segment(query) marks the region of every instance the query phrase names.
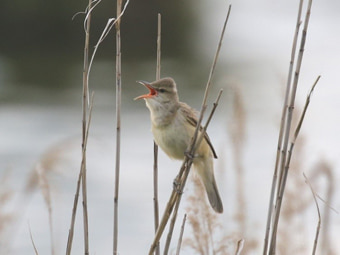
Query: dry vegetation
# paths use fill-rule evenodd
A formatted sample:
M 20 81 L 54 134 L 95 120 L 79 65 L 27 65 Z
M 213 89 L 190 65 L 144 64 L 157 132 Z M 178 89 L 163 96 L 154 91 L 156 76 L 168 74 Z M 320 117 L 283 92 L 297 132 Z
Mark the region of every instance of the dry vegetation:
M 189 205 L 186 211 L 188 216 L 187 219 L 188 223 L 192 229 L 192 236 L 185 239 L 184 242 L 184 247 L 188 247 L 192 249 L 195 254 L 205 255 L 206 254 L 228 254 L 228 250 L 230 245 L 233 240 L 233 237 L 224 236 L 222 223 L 219 221 L 220 217 L 214 212 L 211 209 L 205 198 L 205 193 L 204 188 L 202 184 L 196 176 L 192 175 L 191 181 L 194 183 L 192 193 L 188 198 Z
M 211 254 L 219 255 L 236 254 L 253 254 L 263 246 L 263 233 L 259 233 L 259 239 L 246 239 L 249 228 L 250 213 L 247 209 L 247 201 L 252 198 L 245 187 L 244 180 L 247 170 L 244 166 L 243 152 L 246 145 L 245 138 L 247 123 L 247 118 L 241 91 L 237 87 L 233 87 L 233 124 L 229 126 L 233 156 L 234 168 L 236 175 L 235 205 L 227 204 L 233 206 L 236 219 L 238 228 L 238 232 L 226 233 L 221 217 L 215 214 L 204 199 L 205 195 L 201 183 L 194 177 L 190 178 L 194 184 L 192 194 L 188 198 L 187 217 L 181 229 L 190 229 L 190 237 L 184 232 L 183 243 L 179 242 L 178 246 L 183 246 L 175 252 L 177 253 L 188 251 L 192 254 L 206 255 Z M 295 147 L 293 158 L 284 159 L 283 166 L 275 180 L 276 184 L 283 185 L 272 189 L 273 199 L 269 206 L 274 206 L 268 213 L 270 228 L 268 235 L 269 239 L 263 254 L 309 254 L 313 243 L 301 242 L 294 233 L 299 233 L 300 236 L 308 236 L 309 223 L 303 220 L 309 209 L 315 205 L 311 191 L 305 183 L 303 173 L 308 171 L 302 163 L 306 157 L 304 150 L 304 143 L 305 137 L 299 137 L 299 146 Z M 307 174 L 317 194 L 322 194 L 323 201 L 318 197 L 319 203 L 323 204 L 321 224 L 322 226 L 319 251 L 323 254 L 328 255 L 336 254 L 332 247 L 329 229 L 332 200 L 335 186 L 332 167 L 325 161 L 321 161 Z M 192 159 L 187 156 L 177 180 L 179 185 L 175 188 L 169 201 L 160 225 L 163 229 L 157 228 L 159 219 L 155 219 L 156 236 L 149 253 L 153 254 L 162 236 L 163 231 L 171 215 L 173 224 L 176 222 L 177 210 L 180 204 L 181 196 L 191 164 Z M 49 216 L 51 244 L 51 254 L 55 254 L 52 219 L 53 215 L 50 190 L 46 173 L 49 165 L 54 159 L 50 154 L 46 154 L 42 161 L 32 170 L 32 178 L 29 179 L 26 191 L 30 190 L 30 192 L 39 186 L 45 200 Z M 0 180 L 0 247 L 1 253 L 10 241 L 6 238 L 9 228 L 14 225 L 17 215 L 7 209 L 7 205 L 13 201 L 13 192 L 10 187 L 5 173 Z M 76 198 L 80 195 L 80 183 L 84 184 L 82 188 L 83 205 L 86 204 L 86 145 L 89 127 L 89 112 L 91 108 L 88 104 L 88 68 L 85 63 L 83 111 L 84 109 L 82 152 L 83 157 L 80 169 Z M 117 156 L 115 194 L 115 219 L 113 247 L 114 254 L 118 254 L 118 230 L 117 226 L 119 174 L 119 141 L 117 141 Z M 282 189 L 284 200 L 281 211 L 277 215 L 280 219 L 276 237 L 274 214 L 282 199 L 279 193 Z M 87 228 L 85 227 L 84 234 L 85 242 L 84 246 L 85 254 L 90 254 L 89 249 Z M 119 73 L 117 77 L 117 89 L 121 90 L 120 71 L 120 59 L 117 63 L 117 69 Z M 196 137 L 189 151 L 194 155 L 195 140 L 199 141 L 201 137 Z M 295 124 L 288 126 L 286 131 L 289 138 Z M 295 107 L 287 102 L 283 107 L 288 111 Z M 71 254 L 72 235 L 67 250 L 67 254 Z M 283 119 L 290 122 L 292 116 L 284 115 Z M 202 102 L 202 116 L 206 106 L 206 102 Z M 116 15 L 119 16 L 122 5 L 121 1 Z M 286 149 L 285 153 L 289 156 L 292 151 L 293 145 L 290 150 Z M 319 179 L 324 177 L 325 181 L 318 186 Z M 291 99 L 296 96 L 289 93 L 287 99 Z M 117 106 L 118 116 L 120 116 L 120 105 Z M 87 218 L 85 205 L 83 217 Z M 71 223 L 70 234 L 74 231 Z M 119 32 L 119 22 L 115 29 Z M 301 126 L 296 118 L 297 127 Z M 74 208 L 72 217 L 76 217 Z M 297 27 L 301 24 L 299 17 Z M 88 41 L 84 48 L 88 49 Z M 214 105 L 217 106 L 219 96 Z M 209 117 L 209 121 L 213 115 L 213 111 Z M 79 203 L 76 199 L 74 207 Z M 210 76 L 207 88 L 210 86 Z M 87 20 L 88 27 L 91 19 Z M 119 56 L 120 49 L 116 49 Z M 216 63 L 215 58 L 212 71 Z M 146 250 L 140 254 L 147 254 Z M 118 126 L 121 120 L 117 119 Z M 116 130 L 121 130 L 119 125 Z M 300 52 L 304 50 L 302 45 Z M 88 223 L 84 221 L 84 227 Z M 283 153 L 279 149 L 279 154 Z M 287 188 L 283 184 L 287 183 Z M 326 191 L 321 190 L 326 187 Z M 317 227 L 317 222 L 313 224 Z M 171 240 L 172 233 L 169 234 Z M 160 254 L 158 250 L 155 254 Z M 290 173 L 288 177 L 288 168 Z

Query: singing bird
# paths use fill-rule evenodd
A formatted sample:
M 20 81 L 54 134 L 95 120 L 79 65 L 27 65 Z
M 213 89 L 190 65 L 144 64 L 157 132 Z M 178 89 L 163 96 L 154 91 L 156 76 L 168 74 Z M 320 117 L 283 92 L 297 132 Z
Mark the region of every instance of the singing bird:
M 184 159 L 185 153 L 190 143 L 195 131 L 198 120 L 198 113 L 188 105 L 179 101 L 176 84 L 173 79 L 168 77 L 150 83 L 143 81 L 138 82 L 143 85 L 149 90 L 149 94 L 142 95 L 135 98 L 135 100 L 140 99 L 144 99 L 151 115 L 152 131 L 156 144 L 171 158 L 180 160 Z M 207 134 L 205 132 L 204 138 L 195 153 L 193 161 L 193 165 L 205 187 L 209 201 L 213 209 L 219 213 L 223 213 L 223 205 L 217 187 L 214 175 L 213 162 L 213 158 L 218 158 Z

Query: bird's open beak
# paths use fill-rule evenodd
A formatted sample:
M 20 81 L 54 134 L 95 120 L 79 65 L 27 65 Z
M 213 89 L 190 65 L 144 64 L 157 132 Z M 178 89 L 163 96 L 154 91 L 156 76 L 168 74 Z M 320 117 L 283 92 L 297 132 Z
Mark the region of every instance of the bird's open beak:
M 143 81 L 136 81 L 139 83 L 143 85 L 147 88 L 149 89 L 149 94 L 142 95 L 135 98 L 133 99 L 136 100 L 144 98 L 150 98 L 156 95 L 157 95 L 157 91 L 150 85 L 150 83 Z

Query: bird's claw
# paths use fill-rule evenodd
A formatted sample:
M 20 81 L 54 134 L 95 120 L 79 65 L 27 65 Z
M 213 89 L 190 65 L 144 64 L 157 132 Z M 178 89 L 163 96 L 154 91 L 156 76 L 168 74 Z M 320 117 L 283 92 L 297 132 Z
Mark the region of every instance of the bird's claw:
M 184 154 L 185 156 L 192 160 L 195 158 L 195 154 L 194 156 L 191 152 L 190 154 L 190 151 L 185 151 Z
M 177 177 L 175 180 L 174 178 L 173 184 L 173 188 L 178 194 L 182 194 L 183 193 L 181 189 L 181 183 L 177 181 Z

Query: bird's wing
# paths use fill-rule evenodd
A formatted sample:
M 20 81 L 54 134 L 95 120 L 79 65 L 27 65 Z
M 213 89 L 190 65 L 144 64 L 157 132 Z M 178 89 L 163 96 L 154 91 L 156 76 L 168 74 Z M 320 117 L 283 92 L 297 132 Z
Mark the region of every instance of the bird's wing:
M 194 127 L 196 128 L 198 121 L 197 117 L 198 113 L 198 112 L 186 104 L 181 102 L 181 110 L 183 111 L 187 121 Z M 212 144 L 208 135 L 206 131 L 204 134 L 204 137 L 209 146 L 210 147 L 213 154 L 214 158 L 217 158 L 217 155 Z M 202 125 L 201 127 L 200 125 L 200 131 L 204 130 L 203 129 Z

